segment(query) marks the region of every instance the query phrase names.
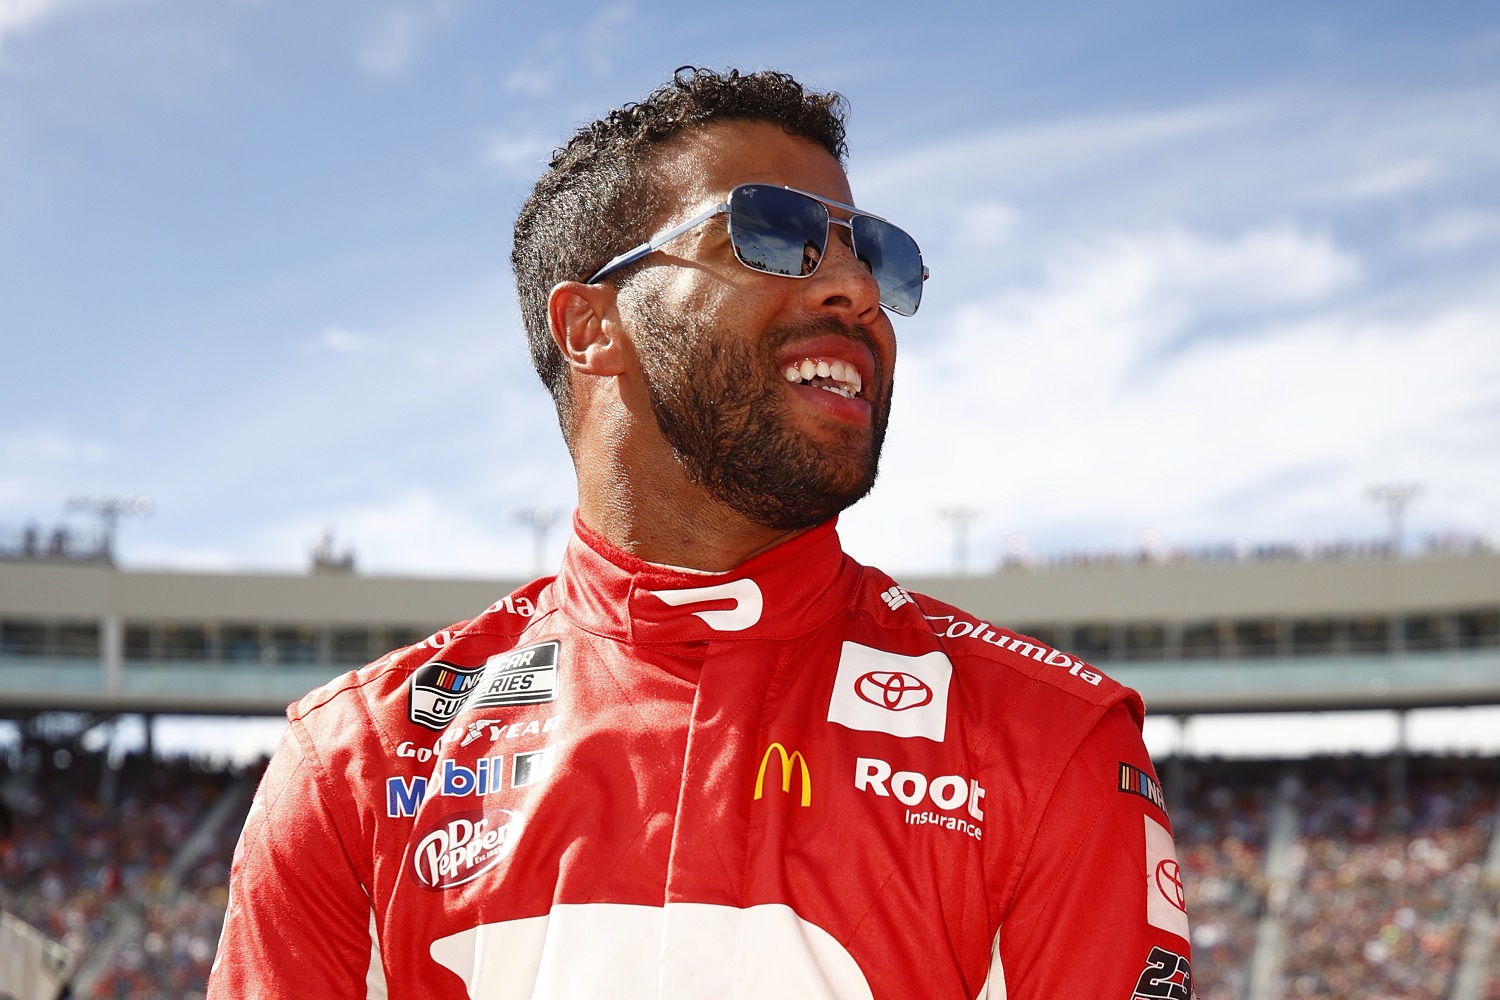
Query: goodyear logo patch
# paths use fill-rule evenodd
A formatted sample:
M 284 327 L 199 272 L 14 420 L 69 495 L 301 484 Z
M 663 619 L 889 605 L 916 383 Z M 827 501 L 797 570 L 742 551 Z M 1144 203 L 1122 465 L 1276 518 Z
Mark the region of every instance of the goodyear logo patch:
M 441 730 L 456 716 L 479 681 L 484 667 L 463 668 L 440 660 L 422 665 L 410 677 L 408 696 L 409 718 L 413 723 L 435 730 Z

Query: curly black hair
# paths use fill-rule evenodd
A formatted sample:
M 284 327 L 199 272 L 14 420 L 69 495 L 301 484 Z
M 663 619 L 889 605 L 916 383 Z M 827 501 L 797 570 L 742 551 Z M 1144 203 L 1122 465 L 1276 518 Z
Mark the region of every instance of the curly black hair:
M 846 157 L 845 122 L 848 104 L 840 93 L 809 91 L 787 73 L 766 70 L 743 74 L 733 69 L 723 73 L 686 65 L 642 101 L 611 110 L 607 116 L 578 130 L 555 155 L 522 207 L 515 224 L 512 257 L 518 297 L 533 364 L 554 400 L 565 436 L 571 437 L 570 402 L 565 360 L 551 337 L 547 305 L 552 288 L 561 281 L 584 280 L 611 258 L 650 238 L 652 226 L 673 206 L 660 205 L 653 165 L 675 138 L 724 121 L 762 121 L 778 125 L 788 133 L 818 143 L 842 164 Z M 626 281 L 639 268 L 624 268 L 606 280 Z

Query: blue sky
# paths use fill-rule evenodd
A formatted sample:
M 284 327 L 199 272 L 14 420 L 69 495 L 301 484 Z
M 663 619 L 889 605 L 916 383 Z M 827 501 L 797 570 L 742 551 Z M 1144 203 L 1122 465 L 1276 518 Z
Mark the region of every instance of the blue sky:
M 0 0 L 0 526 L 53 522 L 74 493 L 150 494 L 157 512 L 123 527 L 119 554 L 128 566 L 299 568 L 326 527 L 372 572 L 509 576 L 531 569 L 531 541 L 513 511 L 536 504 L 570 509 L 575 484 L 548 402 L 526 362 L 507 263 L 512 217 L 551 149 L 578 124 L 646 92 L 682 63 L 783 68 L 852 100 L 850 173 L 857 200 L 915 234 L 934 272 L 919 316 L 901 321 L 895 409 L 881 484 L 841 522 L 851 552 L 899 573 L 943 571 L 950 559 L 942 507 L 975 507 L 972 565 L 991 565 L 1018 533 L 1033 552 L 1132 547 L 1148 529 L 1166 546 L 1376 536 L 1384 519 L 1364 493 L 1374 483 L 1421 482 L 1411 530 L 1500 536 L 1500 11 L 1492 4 L 760 4 L 756 5 L 190 2 L 178 0 Z

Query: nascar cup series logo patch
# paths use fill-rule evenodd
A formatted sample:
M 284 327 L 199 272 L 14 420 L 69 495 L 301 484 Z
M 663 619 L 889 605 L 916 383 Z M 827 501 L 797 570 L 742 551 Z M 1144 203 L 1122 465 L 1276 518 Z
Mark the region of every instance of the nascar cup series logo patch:
M 952 671 L 951 663 L 941 651 L 934 651 L 918 656 L 907 656 L 844 641 L 827 718 L 850 729 L 887 733 L 898 737 L 921 738 L 941 742 L 945 739 L 948 695 Z
M 550 641 L 491 656 L 486 663 L 482 677 L 473 694 L 472 708 L 486 708 L 535 704 L 552 701 L 555 697 L 558 656 L 560 645 L 557 641 Z
M 552 701 L 555 697 L 560 644 L 555 640 L 492 655 L 483 666 L 466 668 L 441 661 L 425 664 L 414 671 L 409 683 L 408 700 L 410 721 L 430 729 L 442 731 L 465 707 L 488 708 L 536 704 Z
M 442 730 L 459 712 L 484 671 L 484 667 L 463 668 L 440 660 L 423 665 L 415 670 L 410 678 L 408 696 L 409 720 L 432 730 Z

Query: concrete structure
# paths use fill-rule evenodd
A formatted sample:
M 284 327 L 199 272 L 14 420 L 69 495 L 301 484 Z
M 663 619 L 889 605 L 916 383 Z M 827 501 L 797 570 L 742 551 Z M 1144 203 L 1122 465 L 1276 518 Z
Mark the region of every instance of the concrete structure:
M 903 580 L 906 588 L 951 602 L 985 622 L 1004 625 L 1095 662 L 1144 693 L 1152 711 L 1173 714 L 1211 712 L 1500 703 L 1500 554 L 1475 553 L 1402 559 L 1372 557 L 1311 560 L 1285 557 L 1257 561 L 1123 562 L 1041 569 L 1012 568 L 991 575 Z M 279 713 L 290 700 L 350 668 L 475 614 L 512 591 L 520 581 L 377 578 L 338 572 L 292 575 L 129 572 L 95 561 L 27 557 L 0 559 L 0 712 L 16 714 L 51 709 L 248 714 Z M 937 622 L 938 627 L 963 634 L 963 622 Z

